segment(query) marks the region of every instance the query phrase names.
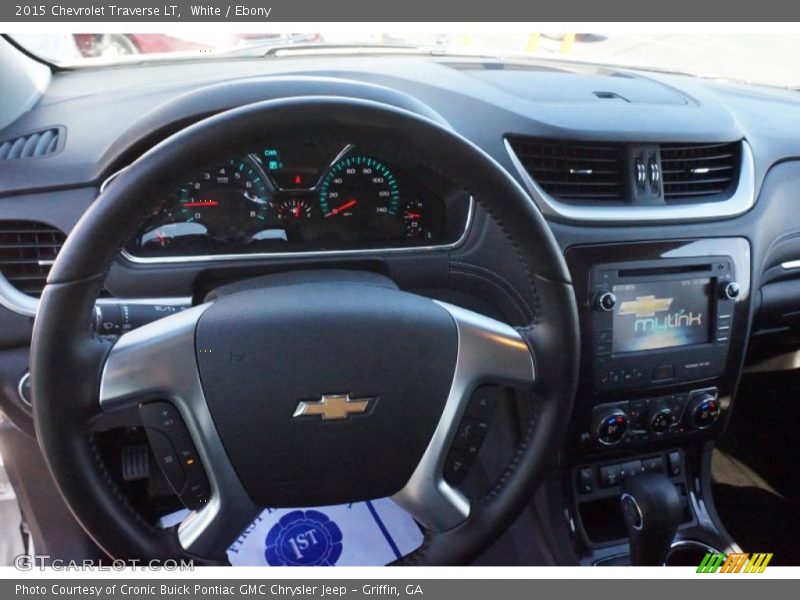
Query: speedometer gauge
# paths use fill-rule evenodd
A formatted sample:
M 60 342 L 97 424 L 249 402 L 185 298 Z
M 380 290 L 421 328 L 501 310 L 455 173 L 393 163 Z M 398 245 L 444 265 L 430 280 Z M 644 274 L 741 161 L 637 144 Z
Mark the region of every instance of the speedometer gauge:
M 349 156 L 341 159 L 332 165 L 320 185 L 319 198 L 321 214 L 327 219 L 354 219 L 365 224 L 387 216 L 398 217 L 401 209 L 400 202 L 400 190 L 395 176 L 385 164 L 373 158 L 365 156 Z

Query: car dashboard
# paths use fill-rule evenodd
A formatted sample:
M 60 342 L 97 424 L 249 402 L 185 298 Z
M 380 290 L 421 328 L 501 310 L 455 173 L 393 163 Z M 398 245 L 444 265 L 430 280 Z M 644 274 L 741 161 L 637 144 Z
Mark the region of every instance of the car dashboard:
M 0 145 L 54 130 L 61 136 L 52 153 L 0 161 L 0 354 L 5 411 L 21 420 L 31 413 L 23 382 L 36 300 L 61 243 L 101 190 L 114 185 L 115 175 L 164 138 L 205 117 L 243 104 L 291 96 L 344 96 L 382 102 L 422 116 L 459 133 L 512 174 L 544 215 L 569 267 L 578 305 L 581 329 L 581 371 L 575 408 L 540 517 L 552 534 L 555 555 L 565 564 L 611 564 L 626 542 L 618 527 L 604 518 L 618 497 L 621 483 L 632 471 L 655 470 L 666 473 L 681 491 L 686 511 L 680 539 L 713 544 L 720 536 L 708 496 L 707 445 L 722 435 L 750 349 L 784 339 L 800 315 L 800 224 L 795 216 L 800 177 L 800 135 L 788 125 L 800 121 L 797 92 L 569 62 L 390 56 L 311 56 L 276 60 L 233 59 L 58 72 L 37 106 L 0 132 Z M 246 278 L 298 269 L 357 269 L 382 273 L 397 284 L 520 325 L 535 311 L 520 298 L 532 283 L 522 267 L 495 275 L 513 250 L 501 228 L 463 186 L 387 141 L 379 147 L 321 143 L 303 131 L 294 140 L 274 140 L 265 131 L 263 143 L 181 176 L 180 187 L 154 190 L 160 204 L 123 247 L 107 278 L 93 325 L 102 334 L 118 334 L 202 300 L 216 287 Z

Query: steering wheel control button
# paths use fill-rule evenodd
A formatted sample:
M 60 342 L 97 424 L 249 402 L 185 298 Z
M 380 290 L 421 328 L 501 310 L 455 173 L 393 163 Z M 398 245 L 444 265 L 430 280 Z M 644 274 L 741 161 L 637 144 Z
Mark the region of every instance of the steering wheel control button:
M 187 508 L 195 509 L 206 503 L 210 494 L 210 487 L 195 447 L 179 413 L 173 405 L 167 402 L 154 402 L 140 405 L 140 415 L 157 462 L 172 488 Z
M 486 385 L 478 388 L 473 394 L 467 406 L 466 415 L 473 418 L 488 424 L 494 414 L 497 405 L 506 391 L 496 386 L 490 386 Z
M 146 429 L 147 437 L 156 460 L 164 475 L 176 494 L 180 494 L 184 486 L 186 476 L 178 454 L 167 437 L 162 433 L 153 429 Z
M 475 459 L 488 432 L 491 420 L 501 396 L 507 393 L 505 389 L 495 386 L 482 386 L 473 393 L 468 403 L 464 416 L 459 424 L 452 443 L 452 447 L 445 465 L 445 479 L 451 484 L 456 485 L 462 481 Z
M 600 443 L 604 445 L 614 445 L 622 441 L 628 431 L 629 423 L 628 415 L 621 408 L 611 407 L 600 407 L 595 409 L 594 421 L 592 432 L 595 439 Z
M 181 438 L 173 441 L 173 444 L 180 460 L 181 467 L 187 471 L 198 469 L 202 466 L 196 452 L 193 444 L 189 438 Z
M 454 446 L 458 448 L 465 449 L 472 445 L 480 445 L 485 437 L 489 426 L 488 421 L 479 421 L 469 418 L 464 418 L 457 431 L 454 442 Z
M 194 469 L 186 475 L 185 483 L 179 495 L 179 497 L 184 505 L 191 510 L 195 510 L 207 503 L 210 495 L 210 486 L 204 472 L 200 469 Z
M 598 311 L 605 312 L 609 312 L 613 310 L 616 306 L 617 300 L 616 296 L 611 292 L 605 291 L 607 292 L 600 292 L 595 299 L 595 306 Z
M 456 450 L 451 450 L 446 461 L 444 471 L 444 477 L 447 482 L 455 486 L 463 482 L 471 465 L 471 460 L 463 452 Z
M 172 440 L 181 437 L 189 437 L 178 410 L 171 403 L 165 402 L 153 402 L 140 405 L 140 415 L 143 425 L 149 429 L 154 429 L 163 433 Z

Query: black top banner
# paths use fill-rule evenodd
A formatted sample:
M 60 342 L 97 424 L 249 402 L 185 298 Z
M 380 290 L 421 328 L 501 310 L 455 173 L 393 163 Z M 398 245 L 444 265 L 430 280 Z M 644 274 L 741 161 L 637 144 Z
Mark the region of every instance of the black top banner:
M 140 0 L 134 2 L 81 0 L 4 1 L 0 5 L 0 20 L 14 23 L 29 22 L 476 22 L 660 22 L 752 22 L 783 22 L 800 20 L 800 3 L 783 0 L 762 0 L 745 3 L 722 2 L 718 0 L 667 0 L 660 2 L 643 2 L 639 0 L 542 0 L 534 1 L 506 0 L 456 0 L 432 2 L 428 0 L 210 0 L 202 1 L 168 0 L 164 1 Z

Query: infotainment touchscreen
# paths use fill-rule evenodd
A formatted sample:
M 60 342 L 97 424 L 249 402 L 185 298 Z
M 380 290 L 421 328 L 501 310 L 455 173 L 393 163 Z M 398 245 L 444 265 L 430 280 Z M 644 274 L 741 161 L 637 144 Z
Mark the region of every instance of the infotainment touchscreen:
M 613 286 L 612 290 L 617 299 L 613 320 L 612 353 L 623 353 L 691 345 L 710 342 L 711 300 L 712 282 L 710 278 L 688 279 L 653 282 L 621 283 Z

